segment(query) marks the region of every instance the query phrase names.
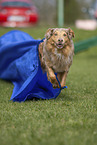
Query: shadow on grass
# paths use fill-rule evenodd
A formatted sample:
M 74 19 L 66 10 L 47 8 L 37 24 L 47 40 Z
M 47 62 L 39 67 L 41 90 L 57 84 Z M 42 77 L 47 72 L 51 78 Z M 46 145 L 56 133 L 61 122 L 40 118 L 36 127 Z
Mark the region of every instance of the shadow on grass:
M 56 101 L 74 101 L 75 99 L 73 97 L 69 96 L 66 94 L 67 95 L 61 94 L 56 98 Z
M 13 85 L 11 81 L 7 80 L 0 79 L 0 85 L 5 84 Z
M 67 95 L 64 95 L 60 94 L 57 98 L 53 99 L 43 99 L 32 97 L 34 98 L 26 100 L 26 102 L 30 102 L 31 101 L 35 102 L 39 101 L 43 101 L 43 102 L 48 100 L 52 101 L 50 100 L 55 101 L 70 101 L 70 102 L 74 100 L 75 100 L 75 99 Z

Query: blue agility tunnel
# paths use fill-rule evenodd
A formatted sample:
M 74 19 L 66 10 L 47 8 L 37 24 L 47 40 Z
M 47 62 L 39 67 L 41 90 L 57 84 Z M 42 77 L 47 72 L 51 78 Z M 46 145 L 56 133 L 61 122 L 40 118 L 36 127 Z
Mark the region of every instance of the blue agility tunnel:
M 0 78 L 2 79 L 11 81 L 14 85 L 14 87 L 12 95 L 10 100 L 21 102 L 29 99 L 33 99 L 33 97 L 38 98 L 45 99 L 49 99 L 56 98 L 60 93 L 63 88 L 57 88 L 55 89 L 53 88 L 51 83 L 47 80 L 47 76 L 46 73 L 43 73 L 41 67 L 39 59 L 38 48 L 39 44 L 44 41 L 42 40 L 36 40 L 31 37 L 31 36 L 24 32 L 16 30 L 15 30 L 7 33 L 1 37 L 0 38 Z M 60 82 L 58 80 L 58 82 L 60 86 Z M 67 86 L 63 87 L 66 88 L 66 87 Z M 57 79 L 57 74 L 56 77 Z

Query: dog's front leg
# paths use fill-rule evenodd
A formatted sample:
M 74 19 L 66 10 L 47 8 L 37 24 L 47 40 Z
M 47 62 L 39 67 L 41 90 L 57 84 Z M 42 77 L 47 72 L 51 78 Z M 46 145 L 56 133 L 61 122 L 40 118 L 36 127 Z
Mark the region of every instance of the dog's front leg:
M 47 76 L 48 80 L 52 83 L 54 89 L 55 88 L 59 88 L 59 84 L 58 83 L 55 75 L 53 70 L 51 69 L 53 68 L 47 67 Z
M 67 77 L 68 71 L 66 71 L 60 74 L 61 76 L 60 77 L 60 81 L 61 87 L 64 87 L 66 83 L 66 79 Z

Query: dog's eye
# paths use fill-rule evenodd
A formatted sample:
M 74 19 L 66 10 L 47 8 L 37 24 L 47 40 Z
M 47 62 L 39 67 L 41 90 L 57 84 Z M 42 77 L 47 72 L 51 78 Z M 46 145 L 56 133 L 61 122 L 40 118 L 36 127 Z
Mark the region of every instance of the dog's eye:
M 66 36 L 66 34 L 63 34 L 63 36 Z
M 56 36 L 57 36 L 57 33 L 53 34 Z

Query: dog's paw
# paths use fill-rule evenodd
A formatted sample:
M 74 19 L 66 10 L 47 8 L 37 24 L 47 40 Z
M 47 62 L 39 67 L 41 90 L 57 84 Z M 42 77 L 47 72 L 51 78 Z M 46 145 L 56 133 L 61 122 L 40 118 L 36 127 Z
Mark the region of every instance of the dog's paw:
M 61 83 L 61 88 L 64 88 L 65 84 L 65 82 L 63 83 Z
M 55 75 L 54 73 L 52 76 L 48 75 L 48 72 L 47 75 L 48 81 L 50 81 L 54 89 L 55 88 L 59 88 L 59 85 Z
M 51 84 L 52 82 L 53 88 L 59 88 L 59 85 L 57 80 L 56 77 L 55 78 L 50 80 Z
M 59 88 L 60 88 L 58 83 L 56 84 L 52 84 L 54 89 Z

